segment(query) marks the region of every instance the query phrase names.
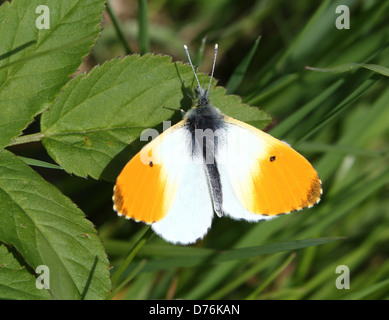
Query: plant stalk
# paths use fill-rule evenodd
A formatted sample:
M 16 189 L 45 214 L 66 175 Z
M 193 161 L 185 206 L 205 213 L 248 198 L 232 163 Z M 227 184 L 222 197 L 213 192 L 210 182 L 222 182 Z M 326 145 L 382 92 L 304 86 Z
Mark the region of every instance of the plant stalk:
M 41 141 L 41 140 L 44 136 L 44 134 L 40 132 L 38 133 L 36 133 L 27 135 L 19 136 L 13 139 L 7 146 L 11 146 L 28 143 Z

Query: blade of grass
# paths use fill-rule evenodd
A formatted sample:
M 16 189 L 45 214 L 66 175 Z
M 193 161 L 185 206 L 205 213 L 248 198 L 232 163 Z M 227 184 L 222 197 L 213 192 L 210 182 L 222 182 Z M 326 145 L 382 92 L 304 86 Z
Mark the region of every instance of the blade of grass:
M 350 128 L 346 133 L 342 135 L 336 143 L 338 145 L 352 145 L 361 146 L 366 144 L 366 139 L 374 133 L 375 126 L 370 125 L 373 123 L 377 123 L 378 119 L 382 119 L 385 124 L 385 111 L 386 113 L 389 97 L 389 91 L 384 92 L 377 100 L 373 102 L 372 106 L 367 114 Z M 315 167 L 325 182 L 338 168 L 344 156 L 332 153 L 334 154 L 327 154 L 319 160 Z M 364 130 L 360 130 L 360 128 L 365 128 Z
M 235 92 L 238 88 L 242 81 L 246 73 L 252 59 L 257 50 L 259 43 L 261 39 L 260 35 L 255 41 L 253 46 L 246 56 L 244 57 L 240 63 L 236 68 L 230 77 L 226 86 L 227 90 L 227 94 L 228 92 L 230 94 Z
M 193 284 L 190 292 L 184 296 L 188 299 L 200 299 L 212 293 L 212 290 L 223 284 L 226 278 L 230 278 L 244 261 L 235 260 L 227 263 L 217 265 L 213 268 L 208 269 L 202 277 L 203 281 Z M 278 220 L 273 220 L 255 225 L 246 233 L 239 240 L 234 246 L 236 248 L 242 248 L 253 245 L 253 243 L 262 243 L 268 240 L 275 241 L 276 237 L 289 228 L 288 220 L 282 218 Z
M 267 265 L 266 263 L 268 259 L 261 257 L 262 258 L 254 260 L 251 267 L 232 279 L 226 283 L 219 289 L 208 297 L 207 296 L 207 300 L 217 300 L 222 299 L 231 292 L 232 292 L 240 286 L 256 275 L 262 270 L 266 269 Z
M 114 11 L 113 11 L 109 0 L 108 0 L 106 4 L 107 11 L 112 21 L 114 28 L 116 32 L 117 36 L 122 44 L 124 48 L 127 55 L 131 54 L 132 52 L 132 50 L 131 50 L 127 40 L 121 28 L 117 17 Z
M 255 92 L 251 94 L 249 94 L 245 97 L 243 97 L 243 101 L 251 105 L 256 105 L 260 104 L 260 102 L 274 94 L 277 94 L 282 91 L 282 89 L 286 87 L 298 79 L 299 75 L 296 73 L 291 73 L 293 74 L 288 74 L 277 79 L 273 81 L 267 86 L 264 88 L 260 90 L 255 90 Z
M 280 70 L 287 68 L 291 65 L 295 65 L 301 63 L 305 59 L 319 50 L 316 49 L 320 48 L 323 41 L 329 33 L 333 32 L 334 24 L 334 20 L 327 18 L 334 15 L 334 11 L 337 6 L 342 4 L 348 6 L 352 5 L 355 1 L 339 0 L 334 1 L 332 0 L 327 0 L 320 3 L 320 5 L 314 13 L 304 28 L 293 41 L 283 55 L 278 61 L 276 65 L 276 69 Z
M 31 166 L 35 166 L 45 168 L 54 169 L 63 170 L 60 166 L 43 161 L 25 157 L 19 156 L 17 157 L 22 160 L 27 164 Z
M 138 40 L 139 42 L 140 54 L 143 55 L 149 52 L 150 50 L 150 44 L 148 28 L 148 17 L 147 0 L 138 0 L 138 12 L 139 32 L 139 36 Z
M 206 40 L 207 37 L 203 37 L 199 48 L 195 58 L 194 61 L 194 65 L 196 69 L 196 71 L 199 67 L 203 59 L 204 53 L 205 48 Z
M 278 268 L 268 277 L 266 279 L 259 287 L 246 297 L 246 300 L 251 300 L 258 299 L 258 297 L 261 293 L 271 282 L 275 280 L 280 273 L 288 267 L 295 257 L 295 252 L 293 252 L 285 261 L 282 265 Z
M 347 145 L 340 145 L 342 144 L 333 145 L 324 143 L 314 142 L 307 142 L 309 141 L 300 143 L 298 149 L 304 151 L 310 152 L 331 153 L 336 153 L 346 155 L 348 154 L 355 155 L 371 157 L 378 157 L 382 156 L 386 153 L 383 151 L 370 150 L 356 147 Z
M 343 80 L 337 81 L 326 89 L 320 94 L 315 98 L 307 103 L 301 108 L 295 112 L 275 127 L 271 130 L 271 134 L 279 138 L 283 138 L 289 131 L 294 129 L 306 116 L 321 106 L 323 102 L 327 100 L 332 94 L 338 90 L 343 83 Z
M 216 251 L 210 252 L 208 248 L 201 256 L 197 256 L 187 257 L 183 260 L 182 257 L 177 257 L 167 258 L 149 261 L 144 270 L 145 271 L 166 270 L 179 267 L 194 267 L 203 265 L 228 262 L 234 260 L 241 260 L 251 258 L 261 255 L 266 255 L 278 252 L 288 251 L 300 249 L 312 246 L 320 245 L 343 239 L 343 237 L 333 237 L 331 238 L 322 238 L 298 240 L 286 241 L 253 247 L 227 250 L 227 251 Z
M 146 264 L 147 260 L 144 259 L 140 261 L 140 262 L 129 274 L 117 287 L 113 289 L 112 293 L 110 295 L 107 299 L 110 300 L 116 296 L 135 276 L 139 274 L 142 270 Z
M 151 228 L 151 226 L 147 227 L 145 231 L 138 241 L 135 244 L 128 254 L 126 258 L 123 263 L 119 266 L 115 272 L 113 273 L 112 280 L 114 287 L 114 288 L 119 285 L 119 281 L 122 275 L 126 270 L 135 257 L 138 252 L 150 238 L 154 233 Z
M 344 100 L 324 119 L 309 131 L 296 141 L 296 145 L 303 141 L 307 139 L 317 132 L 325 126 L 330 122 L 337 118 L 343 112 L 348 108 L 353 105 L 352 103 L 358 98 L 369 88 L 375 83 L 376 83 L 377 79 L 372 79 L 370 78 L 364 82 L 348 96 Z
M 374 249 L 377 243 L 385 243 L 389 240 L 386 232 L 385 234 L 385 225 L 380 228 L 377 228 L 370 234 L 369 241 L 364 240 L 356 250 L 353 250 L 335 260 L 333 258 L 331 263 L 327 263 L 320 271 L 308 278 L 303 284 L 304 290 L 300 292 L 296 292 L 291 296 L 285 298 L 288 299 L 294 299 L 299 300 L 309 296 L 313 299 L 320 299 L 324 298 L 320 295 L 320 289 L 332 291 L 335 289 L 338 294 L 335 296 L 338 300 L 341 296 L 341 291 L 337 290 L 335 286 L 335 281 L 336 277 L 335 270 L 338 265 L 347 265 L 351 271 L 356 269 L 361 265 L 363 265 L 366 260 Z M 314 291 L 319 291 L 315 294 Z M 352 287 L 352 282 L 351 283 L 351 289 Z
M 345 186 L 334 195 L 326 199 L 327 205 L 322 207 L 318 207 L 317 215 L 322 217 L 320 225 L 315 225 L 301 233 L 305 238 L 315 234 L 319 234 L 324 230 L 329 228 L 343 216 L 354 208 L 358 206 L 361 202 L 388 183 L 389 183 L 389 169 L 382 172 L 378 173 L 373 177 L 362 179 L 358 176 L 348 185 Z M 307 220 L 312 219 L 311 215 Z
M 379 65 L 374 64 L 354 63 L 348 63 L 339 66 L 328 68 L 317 68 L 308 66 L 304 67 L 308 70 L 310 70 L 320 72 L 336 73 L 340 73 L 347 72 L 361 68 L 364 68 L 382 75 L 389 77 L 389 68 Z
M 344 190 L 339 190 L 334 197 L 329 196 L 326 200 L 326 206 L 317 208 L 318 212 L 315 214 L 322 217 L 320 224 L 313 225 L 308 222 L 309 228 L 305 227 L 306 231 L 303 232 L 304 236 L 310 236 L 323 233 L 322 231 L 330 228 L 334 225 L 349 212 L 354 208 L 356 208 L 369 196 L 388 183 L 389 179 L 389 172 L 388 170 L 382 174 L 377 175 L 375 178 L 362 180 L 358 177 L 349 185 L 358 185 L 351 193 L 346 193 L 349 187 L 345 186 Z M 315 247 L 311 247 L 303 253 L 305 254 L 300 265 L 296 272 L 300 281 L 306 278 L 311 266 L 313 262 L 313 258 L 316 252 Z M 321 275 L 306 288 L 308 291 L 308 287 L 313 290 L 315 286 L 319 285 L 320 279 L 324 279 L 325 275 Z M 294 299 L 300 299 L 309 292 L 304 292 L 292 298 Z M 369 252 L 370 248 L 365 251 Z M 363 257 L 360 253 L 359 257 Z
M 348 295 L 345 297 L 341 299 L 343 300 L 361 300 L 365 298 L 371 294 L 383 288 L 388 287 L 389 287 L 389 279 L 380 282 L 367 288 L 363 289 Z

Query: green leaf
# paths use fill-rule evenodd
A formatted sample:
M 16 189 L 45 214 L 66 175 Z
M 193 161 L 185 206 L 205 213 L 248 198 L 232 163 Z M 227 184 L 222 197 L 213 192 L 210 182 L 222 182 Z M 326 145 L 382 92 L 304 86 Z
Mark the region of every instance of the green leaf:
M 68 80 L 70 75 L 74 73 L 89 51 L 100 31 L 99 25 L 104 7 L 104 0 L 94 0 L 82 1 L 72 0 L 64 1 L 48 0 L 44 2 L 50 11 L 50 29 L 37 29 L 36 22 L 41 13 L 36 14 L 36 8 L 43 3 L 40 0 L 15 0 L 10 3 L 6 1 L 0 8 L 0 15 L 1 19 L 0 28 L 0 54 L 1 58 L 0 65 L 9 65 L 0 70 L 0 148 L 4 147 L 28 125 L 36 115 L 47 108 L 46 103 L 54 100 L 60 89 Z M 58 51 L 53 49 L 73 42 L 72 47 Z M 13 63 L 22 59 L 24 63 Z M 80 39 L 86 37 L 86 40 L 80 43 Z M 28 58 L 34 55 L 34 59 Z
M 48 291 L 43 289 L 39 290 L 35 285 L 36 279 L 24 266 L 23 267 L 6 246 L 0 244 L 0 299 L 20 299 L 24 300 L 31 299 L 35 300 L 40 299 L 50 299 L 50 295 Z
M 189 65 L 172 62 L 169 56 L 147 54 L 141 57 L 137 55 L 128 56 L 121 60 L 116 59 L 95 68 L 86 76 L 78 76 L 68 83 L 58 100 L 42 115 L 41 126 L 43 135 L 42 142 L 54 160 L 66 171 L 81 176 L 89 176 L 113 181 L 130 157 L 140 150 L 141 145 L 137 140 L 143 130 L 156 127 L 162 133 L 161 123 L 174 115 L 173 111 L 162 108 L 167 107 L 189 109 L 192 102 L 187 96 L 188 88 L 183 88 L 183 80 L 185 85 L 193 83 L 193 72 Z M 261 128 L 270 122 L 270 117 L 263 110 L 243 104 L 238 96 L 225 96 L 225 88 L 217 87 L 211 90 L 210 95 L 211 103 L 220 109 L 223 113 Z M 205 84 L 209 83 L 209 77 L 199 73 L 200 82 Z M 180 119 L 176 112 L 173 123 Z
M 35 269 L 38 265 L 45 265 L 49 267 L 50 273 L 50 289 L 54 299 L 105 299 L 110 289 L 110 280 L 108 268 L 108 260 L 103 247 L 92 224 L 72 202 L 22 161 L 7 150 L 1 150 L 0 158 L 0 241 L 15 247 L 28 265 Z

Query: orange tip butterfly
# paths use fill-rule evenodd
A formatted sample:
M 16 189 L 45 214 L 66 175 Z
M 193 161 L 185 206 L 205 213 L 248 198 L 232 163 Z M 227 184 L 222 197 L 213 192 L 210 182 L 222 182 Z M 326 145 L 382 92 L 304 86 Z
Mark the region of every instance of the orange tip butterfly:
M 149 224 L 156 233 L 168 242 L 179 244 L 191 244 L 204 237 L 210 228 L 215 212 L 218 217 L 227 216 L 233 219 L 251 221 L 269 220 L 279 215 L 312 206 L 320 201 L 322 190 L 321 182 L 316 171 L 306 159 L 287 144 L 252 126 L 222 114 L 219 109 L 211 105 L 209 98 L 210 81 L 207 90 L 201 87 L 189 54 L 187 46 L 184 47 L 198 84 L 192 108 L 184 114 L 183 120 L 171 127 L 149 143 L 127 163 L 117 179 L 113 194 L 114 209 L 119 215 Z M 212 81 L 215 66 L 218 46 L 216 44 L 211 77 Z

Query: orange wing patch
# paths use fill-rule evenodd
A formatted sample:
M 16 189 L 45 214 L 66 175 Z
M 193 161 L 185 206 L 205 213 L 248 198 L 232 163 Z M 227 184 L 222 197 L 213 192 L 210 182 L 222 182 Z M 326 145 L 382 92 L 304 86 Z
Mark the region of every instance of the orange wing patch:
M 163 162 L 163 156 L 161 152 L 163 148 L 161 145 L 166 139 L 172 136 L 171 133 L 176 129 L 182 127 L 183 122 L 180 122 L 166 131 L 147 145 L 134 157 L 129 161 L 120 174 L 117 179 L 113 194 L 114 209 L 120 215 L 147 223 L 153 223 L 162 219 L 168 213 L 177 192 L 177 181 L 168 177 L 167 166 Z M 149 162 L 145 161 L 144 156 L 148 156 Z
M 166 215 L 170 204 L 165 187 L 166 181 L 166 177 L 163 171 L 161 164 L 152 164 L 154 163 L 144 164 L 140 158 L 139 152 L 124 168 L 118 178 L 115 186 L 113 199 L 114 201 L 114 209 L 121 215 L 148 223 L 152 223 L 161 219 Z
M 319 202 L 322 192 L 321 181 L 312 165 L 301 155 L 285 143 L 275 138 L 270 135 L 247 124 L 229 117 L 225 117 L 226 122 L 247 130 L 255 137 L 252 141 L 249 152 L 253 152 L 254 161 L 250 161 L 249 167 L 244 177 L 240 177 L 239 181 L 234 187 L 235 193 L 246 210 L 253 213 L 272 216 L 297 210 L 300 210 L 306 207 L 310 207 Z
M 273 138 L 275 141 L 266 156 L 258 161 L 255 168 L 251 171 L 252 175 L 248 178 L 252 190 L 249 194 L 254 196 L 247 198 L 247 195 L 241 194 L 240 197 L 247 210 L 255 213 L 267 215 L 275 215 L 289 212 L 312 206 L 318 202 L 322 193 L 321 182 L 316 172 L 309 162 L 302 156 L 284 143 Z

